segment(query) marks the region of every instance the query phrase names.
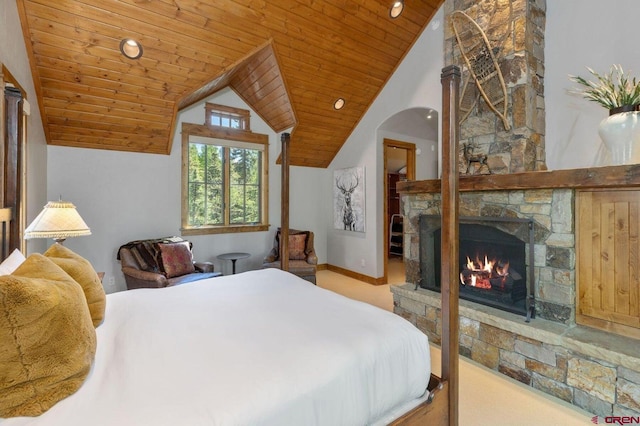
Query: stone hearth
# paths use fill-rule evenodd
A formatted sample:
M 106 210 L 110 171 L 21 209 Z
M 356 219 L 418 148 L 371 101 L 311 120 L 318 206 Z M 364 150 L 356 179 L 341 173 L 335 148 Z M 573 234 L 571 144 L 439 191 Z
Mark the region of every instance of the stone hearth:
M 526 324 L 522 317 L 492 308 L 461 300 L 460 305 L 460 354 L 472 360 L 543 392 L 573 404 L 599 416 L 640 416 L 640 355 L 637 349 L 640 343 L 635 340 L 580 326 L 570 326 L 538 318 Z M 441 329 L 440 318 L 440 294 L 422 288 L 415 290 L 413 283 L 400 286 L 390 286 L 394 299 L 394 311 L 414 324 L 427 335 L 432 343 L 440 344 Z

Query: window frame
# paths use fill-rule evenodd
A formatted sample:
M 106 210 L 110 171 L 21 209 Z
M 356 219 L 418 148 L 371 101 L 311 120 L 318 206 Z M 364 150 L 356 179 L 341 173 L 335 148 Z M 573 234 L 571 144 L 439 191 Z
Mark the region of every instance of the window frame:
M 222 127 L 215 127 L 190 123 L 182 123 L 182 176 L 181 229 L 182 235 L 197 235 L 265 231 L 269 230 L 268 207 L 268 150 L 269 146 L 268 135 L 255 133 L 248 131 Z M 207 225 L 197 226 L 189 225 L 189 193 L 188 189 L 189 163 L 189 150 L 190 136 L 227 140 L 231 146 L 233 142 L 248 143 L 263 145 L 262 153 L 261 178 L 262 183 L 260 188 L 262 217 L 260 223 L 247 225 L 226 223 L 221 225 Z M 228 173 L 228 168 L 225 167 L 225 204 L 224 211 L 225 223 L 229 217 L 229 189 L 230 185 Z M 236 148 L 244 148 L 242 145 Z
M 205 103 L 205 125 L 214 130 L 220 127 L 225 128 L 234 128 L 223 126 L 218 126 L 211 124 L 211 117 L 215 116 L 228 119 L 235 118 L 239 119 L 241 124 L 241 130 L 250 131 L 250 112 L 246 110 L 227 106 L 210 103 Z

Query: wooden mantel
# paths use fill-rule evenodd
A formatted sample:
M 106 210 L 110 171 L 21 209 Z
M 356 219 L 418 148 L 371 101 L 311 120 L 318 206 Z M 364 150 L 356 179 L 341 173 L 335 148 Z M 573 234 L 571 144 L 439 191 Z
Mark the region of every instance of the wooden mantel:
M 548 171 L 539 171 L 496 175 L 461 175 L 459 179 L 459 191 L 485 191 L 535 189 L 585 188 L 636 187 L 640 187 L 640 164 L 633 165 L 614 166 Z M 402 194 L 439 193 L 441 189 L 441 184 L 439 179 L 431 180 L 397 182 L 397 191 Z

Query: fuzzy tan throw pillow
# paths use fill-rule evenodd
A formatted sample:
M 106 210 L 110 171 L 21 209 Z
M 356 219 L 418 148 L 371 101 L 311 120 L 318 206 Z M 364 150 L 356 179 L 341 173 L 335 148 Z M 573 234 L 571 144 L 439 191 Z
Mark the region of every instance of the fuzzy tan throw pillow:
M 58 402 L 77 391 L 89 373 L 96 351 L 96 334 L 81 286 L 52 261 L 40 254 L 32 254 L 13 274 L 0 277 L 0 367 L 0 417 L 35 416 L 42 414 Z
M 50 259 L 65 271 L 76 281 L 80 284 L 84 292 L 94 326 L 96 327 L 103 321 L 106 304 L 106 296 L 101 282 L 96 272 L 90 262 L 61 244 L 55 243 L 43 254 Z

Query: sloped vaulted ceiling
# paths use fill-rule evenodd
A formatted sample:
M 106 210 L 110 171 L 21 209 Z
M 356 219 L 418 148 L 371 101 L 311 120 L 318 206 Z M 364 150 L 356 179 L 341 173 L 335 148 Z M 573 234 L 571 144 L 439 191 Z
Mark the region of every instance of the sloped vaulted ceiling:
M 441 4 L 443 0 L 406 0 L 405 12 L 395 20 L 389 18 L 390 0 L 17 0 L 48 143 L 54 145 L 168 154 L 170 149 L 177 111 L 229 85 L 277 132 L 293 127 L 291 147 L 291 165 L 327 167 L 376 96 Z M 119 42 L 127 36 L 138 40 L 143 45 L 143 56 L 136 60 L 127 59 L 119 53 Z M 333 110 L 333 103 L 339 96 L 347 101 L 341 111 Z

